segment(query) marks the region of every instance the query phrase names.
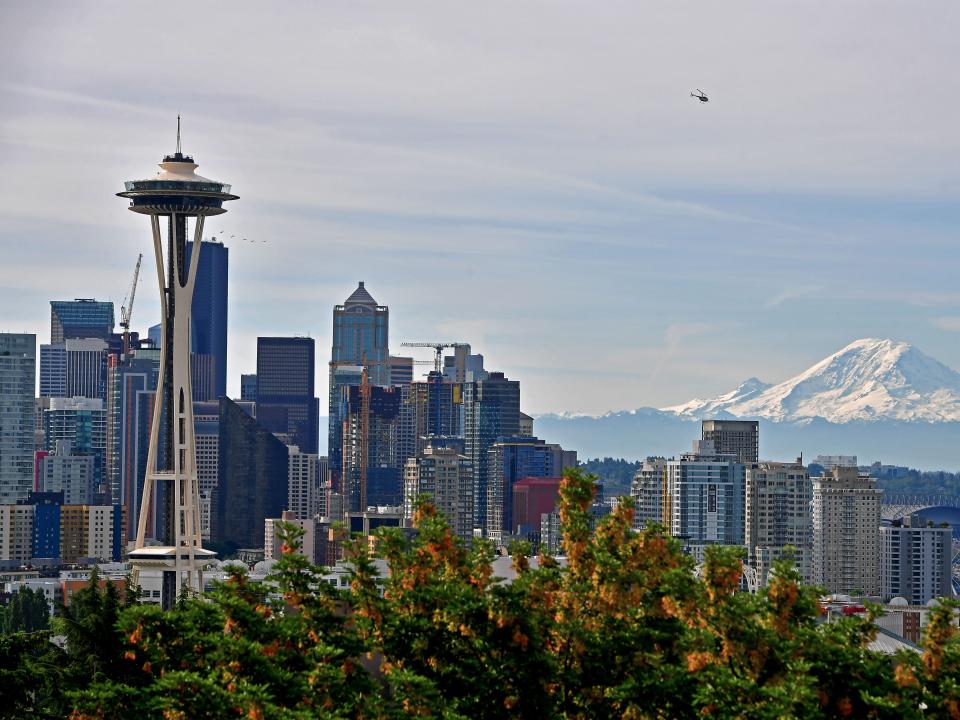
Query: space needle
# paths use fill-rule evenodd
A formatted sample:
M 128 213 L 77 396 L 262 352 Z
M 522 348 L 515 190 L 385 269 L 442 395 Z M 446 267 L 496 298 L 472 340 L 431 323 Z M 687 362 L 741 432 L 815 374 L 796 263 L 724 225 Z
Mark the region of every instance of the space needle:
M 190 366 L 190 338 L 191 308 L 205 217 L 225 213 L 224 201 L 237 199 L 228 184 L 198 176 L 193 158 L 182 153 L 180 141 L 180 119 L 178 115 L 176 153 L 163 157 L 158 174 L 148 179 L 127 181 L 119 197 L 130 199 L 129 210 L 150 216 L 161 302 L 161 347 L 159 372 L 135 544 L 129 556 L 134 584 L 139 584 L 140 570 L 160 571 L 162 579 L 161 606 L 170 608 L 184 588 L 198 595 L 203 589 L 203 571 L 216 554 L 202 548 Z M 160 543 L 147 545 L 147 526 L 152 510 L 155 517 L 153 542 Z M 186 244 L 190 220 L 193 226 L 193 251 L 186 263 Z M 166 219 L 166 235 L 161 229 L 161 217 Z

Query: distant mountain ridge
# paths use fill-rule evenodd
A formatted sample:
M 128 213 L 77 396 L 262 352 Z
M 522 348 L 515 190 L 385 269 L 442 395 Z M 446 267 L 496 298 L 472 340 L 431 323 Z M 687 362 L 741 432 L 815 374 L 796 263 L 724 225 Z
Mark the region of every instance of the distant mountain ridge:
M 960 422 L 960 374 L 909 344 L 888 339 L 862 339 L 853 342 L 794 377 L 775 385 L 768 385 L 753 377 L 732 391 L 711 400 L 693 400 L 685 404 L 664 408 L 664 412 L 700 418 L 725 414 L 737 417 L 763 418 L 778 422 L 803 422 L 818 418 L 839 424 L 856 421 L 898 420 L 912 422 Z
M 853 342 L 798 375 L 774 385 L 752 377 L 730 392 L 709 400 L 700 399 L 660 409 L 647 407 L 610 413 L 598 417 L 568 414 L 537 416 L 534 431 L 541 437 L 579 451 L 581 457 L 611 457 L 640 458 L 650 455 L 672 455 L 687 450 L 699 433 L 698 420 L 712 418 L 746 418 L 762 420 L 761 426 L 761 457 L 773 459 L 792 459 L 803 453 L 807 458 L 817 454 L 857 454 L 863 463 L 875 460 L 930 469 L 960 469 L 960 374 L 909 344 L 888 339 L 861 339 Z

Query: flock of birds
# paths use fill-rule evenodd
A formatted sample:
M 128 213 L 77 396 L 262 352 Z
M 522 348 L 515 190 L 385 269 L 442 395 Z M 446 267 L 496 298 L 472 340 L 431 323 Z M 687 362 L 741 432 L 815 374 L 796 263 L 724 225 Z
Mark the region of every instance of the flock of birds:
M 699 101 L 703 103 L 709 102 L 709 98 L 704 92 L 697 88 L 695 92 L 691 92 L 690 96 L 695 98 Z M 262 239 L 257 240 L 244 237 L 238 239 L 253 244 L 261 243 L 266 245 L 267 241 Z M 224 239 L 225 231 L 221 230 L 216 234 L 220 236 L 221 242 Z M 237 235 L 230 235 L 229 239 L 237 239 Z
M 258 243 L 266 244 L 267 240 L 260 239 L 258 240 L 243 237 L 239 240 L 253 244 Z M 221 230 L 215 234 L 221 236 L 219 239 L 222 241 L 224 239 L 225 231 Z M 229 238 L 232 239 L 237 239 L 237 235 L 230 235 Z

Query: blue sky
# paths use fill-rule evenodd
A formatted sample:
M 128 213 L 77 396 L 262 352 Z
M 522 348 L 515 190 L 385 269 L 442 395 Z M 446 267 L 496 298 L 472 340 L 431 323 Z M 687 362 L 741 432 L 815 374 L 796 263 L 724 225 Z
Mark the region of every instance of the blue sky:
M 391 341 L 447 339 L 471 342 L 493 366 L 522 381 L 524 410 L 590 412 L 673 404 L 726 391 L 752 375 L 776 383 L 861 336 L 906 339 L 954 368 L 960 368 L 960 290 L 956 281 L 960 185 L 960 95 L 954 92 L 960 59 L 960 5 L 948 3 L 818 2 L 682 2 L 299 3 L 0 3 L 0 329 L 48 335 L 50 298 L 123 299 L 137 252 L 148 250 L 148 226 L 115 196 L 124 179 L 148 175 L 174 143 L 175 114 L 184 115 L 184 148 L 199 161 L 201 174 L 231 182 L 240 199 L 209 229 L 268 241 L 231 244 L 230 389 L 239 392 L 239 373 L 254 370 L 256 335 L 309 334 L 318 341 L 318 393 L 325 397 L 331 311 L 361 280 L 391 311 Z M 142 284 L 133 323 L 144 329 L 157 319 L 156 285 Z M 687 95 L 696 86 L 710 93 L 709 105 Z

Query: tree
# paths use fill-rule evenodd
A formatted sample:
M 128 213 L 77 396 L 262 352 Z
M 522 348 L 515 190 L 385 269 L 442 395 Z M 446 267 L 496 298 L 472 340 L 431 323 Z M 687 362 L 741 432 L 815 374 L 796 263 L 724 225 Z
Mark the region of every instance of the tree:
M 50 618 L 49 607 L 43 589 L 23 587 L 12 595 L 10 603 L 4 610 L 2 614 L 2 633 L 12 633 L 21 631 L 29 633 L 48 628 Z

